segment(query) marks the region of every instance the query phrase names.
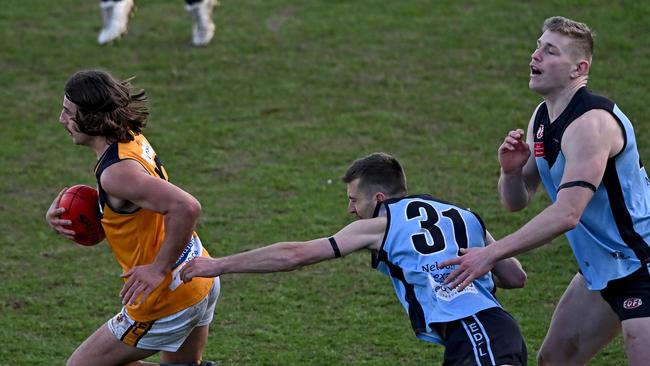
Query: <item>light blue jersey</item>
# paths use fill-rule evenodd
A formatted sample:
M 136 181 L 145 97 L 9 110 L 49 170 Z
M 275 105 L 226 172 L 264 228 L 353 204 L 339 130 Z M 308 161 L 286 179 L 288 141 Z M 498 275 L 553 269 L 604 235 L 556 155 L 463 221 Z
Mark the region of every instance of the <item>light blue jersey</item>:
M 613 102 L 606 98 L 591 93 L 582 87 L 574 96 L 561 115 L 551 123 L 545 103 L 541 104 L 535 117 L 533 128 L 535 147 L 535 158 L 541 179 L 552 201 L 556 201 L 558 189 L 562 181 L 565 163 L 565 158 L 561 150 L 561 144 L 563 133 L 570 123 L 586 112 L 593 109 L 602 109 L 608 111 L 618 122 L 625 134 L 625 143 L 621 152 L 608 160 L 603 179 L 581 217 L 577 227 L 566 234 L 581 271 L 590 290 L 601 290 L 607 286 L 608 281 L 626 276 L 640 268 L 641 262 L 650 258 L 650 214 L 650 182 L 639 157 L 633 128 L 629 120 Z
M 388 220 L 385 236 L 380 251 L 373 256 L 373 267 L 391 277 L 396 294 L 408 314 L 417 337 L 426 341 L 446 344 L 434 327 L 434 323 L 443 323 L 464 318 L 485 309 L 501 306 L 493 295 L 495 286 L 491 273 L 482 276 L 460 292 L 442 284 L 456 266 L 439 267 L 439 263 L 457 256 L 460 248 L 484 247 L 486 231 L 480 217 L 474 213 L 450 204 L 436 200 L 429 196 L 410 196 L 405 198 L 388 200 L 378 206 L 376 215 L 386 215 Z

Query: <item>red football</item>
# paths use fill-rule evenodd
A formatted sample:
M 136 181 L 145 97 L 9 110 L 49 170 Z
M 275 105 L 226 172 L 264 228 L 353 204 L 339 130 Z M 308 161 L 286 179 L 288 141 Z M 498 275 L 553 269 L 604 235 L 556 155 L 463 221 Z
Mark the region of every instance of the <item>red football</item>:
M 59 202 L 59 207 L 63 207 L 66 211 L 60 216 L 63 219 L 71 220 L 72 224 L 69 228 L 75 232 L 75 236 L 74 241 L 82 245 L 89 246 L 95 245 L 101 242 L 105 237 L 103 229 L 101 225 L 101 219 L 99 209 L 99 199 L 97 190 L 91 187 L 84 185 L 76 185 L 67 189 L 62 196 Z

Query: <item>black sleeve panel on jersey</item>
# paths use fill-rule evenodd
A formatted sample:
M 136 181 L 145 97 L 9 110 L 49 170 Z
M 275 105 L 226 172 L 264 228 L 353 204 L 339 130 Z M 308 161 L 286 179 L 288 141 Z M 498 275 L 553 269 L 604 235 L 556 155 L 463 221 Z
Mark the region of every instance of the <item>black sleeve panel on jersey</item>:
M 482 219 L 478 214 L 479 213 L 474 212 L 470 210 L 466 210 L 469 212 L 474 215 L 479 222 L 483 230 L 483 234 L 484 238 L 487 232 L 486 227 Z
M 120 161 L 119 156 L 118 144 L 116 143 L 110 145 L 97 162 L 95 168 L 95 174 L 96 178 L 99 182 L 101 175 L 106 168 L 119 161 Z
M 104 170 L 111 165 L 118 161 L 119 161 L 118 144 L 114 143 L 115 144 L 110 145 L 100 158 L 96 164 L 95 169 L 95 173 L 97 184 L 99 196 L 100 205 L 103 211 L 105 205 L 108 205 L 107 195 L 102 186 L 100 177 Z

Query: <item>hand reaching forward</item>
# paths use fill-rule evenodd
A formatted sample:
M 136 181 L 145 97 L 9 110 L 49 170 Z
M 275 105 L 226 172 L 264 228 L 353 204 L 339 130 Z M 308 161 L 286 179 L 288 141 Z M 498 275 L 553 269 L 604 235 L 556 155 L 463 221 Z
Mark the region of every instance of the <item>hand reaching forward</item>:
M 443 283 L 451 288 L 455 288 L 460 292 L 475 280 L 490 271 L 496 263 L 491 257 L 489 247 L 483 248 L 473 248 L 469 249 L 463 248 L 461 250 L 462 255 L 442 262 L 439 266 L 444 267 L 451 265 L 457 266 Z
M 145 265 L 137 266 L 120 276 L 123 278 L 128 278 L 120 293 L 123 305 L 134 305 L 140 303 L 144 303 L 149 295 L 162 283 L 165 277 L 165 272 L 158 269 L 155 266 L 151 265 Z
M 529 157 L 531 153 L 528 143 L 525 140 L 525 135 L 523 129 L 516 129 L 518 130 L 509 131 L 503 142 L 498 149 L 498 155 L 500 166 L 505 174 L 510 174 L 522 169 Z
M 183 282 L 189 282 L 195 277 L 215 277 L 221 274 L 218 267 L 218 260 L 213 258 L 207 257 L 196 257 L 190 261 L 182 268 L 180 272 L 180 276 Z
M 61 198 L 67 189 L 67 187 L 61 191 L 53 201 L 47 211 L 45 217 L 48 224 L 53 231 L 60 235 L 72 240 L 74 239 L 75 231 L 66 228 L 66 226 L 72 225 L 72 221 L 70 220 L 61 219 L 60 216 L 65 212 L 65 208 L 59 207 L 59 203 Z

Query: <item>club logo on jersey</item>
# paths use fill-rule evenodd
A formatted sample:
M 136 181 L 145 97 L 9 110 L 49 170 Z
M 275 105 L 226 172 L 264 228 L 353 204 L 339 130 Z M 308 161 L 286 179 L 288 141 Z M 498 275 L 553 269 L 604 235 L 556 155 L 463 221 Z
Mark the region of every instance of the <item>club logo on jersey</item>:
M 142 152 L 141 157 L 147 161 L 150 164 L 154 166 L 156 165 L 155 162 L 155 154 L 156 156 L 154 149 L 148 143 L 144 142 L 143 141 L 142 148 Z
M 544 143 L 542 142 L 535 142 L 534 145 L 534 156 L 537 157 L 545 157 L 545 152 Z
M 478 294 L 478 290 L 473 282 L 471 283 L 461 291 L 458 291 L 457 288 L 452 288 L 437 281 L 438 278 L 444 280 L 449 274 L 448 272 L 447 274 L 442 276 L 442 277 L 429 274 L 429 281 L 431 288 L 438 299 L 444 301 L 450 301 L 462 295 L 467 294 Z
M 629 310 L 637 308 L 641 306 L 642 304 L 642 300 L 639 298 L 629 298 L 623 302 L 623 308 L 627 310 Z

